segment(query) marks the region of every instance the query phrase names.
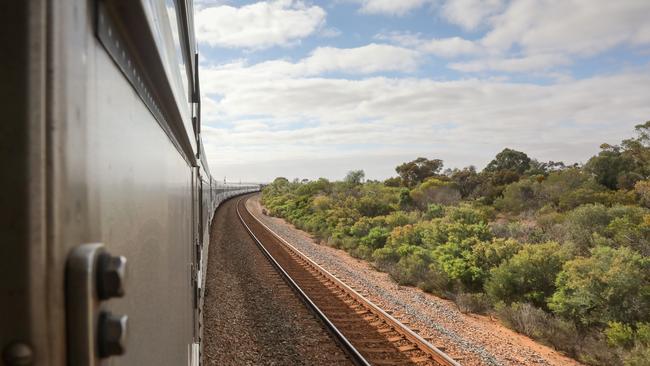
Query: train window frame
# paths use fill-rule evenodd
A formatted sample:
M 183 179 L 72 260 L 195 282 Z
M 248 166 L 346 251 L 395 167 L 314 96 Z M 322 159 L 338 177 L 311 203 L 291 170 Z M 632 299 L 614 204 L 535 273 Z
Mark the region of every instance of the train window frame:
M 96 36 L 158 122 L 188 163 L 193 166 L 197 165 L 196 153 L 198 149 L 193 123 L 193 100 L 198 81 L 194 77 L 196 65 L 189 53 L 193 51 L 191 29 L 183 30 L 179 27 L 189 23 L 186 17 L 191 6 L 186 0 L 171 0 L 178 6 L 177 13 L 182 20 L 172 24 L 166 6 L 167 0 L 99 0 L 95 9 L 95 28 Z M 170 67 L 170 60 L 176 59 L 183 56 L 187 83 L 185 87 L 179 84 L 181 70 L 176 61 Z M 173 53 L 174 57 L 170 58 L 170 39 L 173 44 L 172 27 L 177 27 L 181 52 L 179 56 L 174 45 Z

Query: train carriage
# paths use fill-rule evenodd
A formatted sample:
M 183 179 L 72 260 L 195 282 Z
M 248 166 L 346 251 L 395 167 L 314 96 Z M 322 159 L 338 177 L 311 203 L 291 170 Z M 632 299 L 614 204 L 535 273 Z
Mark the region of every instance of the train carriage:
M 201 316 L 201 291 L 210 224 L 215 207 L 230 196 L 260 189 L 254 185 L 222 185 L 212 178 L 201 140 L 198 60 L 194 38 L 191 0 L 33 0 L 3 2 L 0 17 L 3 79 L 1 85 L 4 120 L 0 127 L 1 158 L 5 174 L 2 180 L 1 221 L 4 244 L 0 246 L 0 299 L 0 344 L 3 362 L 8 365 L 100 365 L 196 365 L 200 364 Z

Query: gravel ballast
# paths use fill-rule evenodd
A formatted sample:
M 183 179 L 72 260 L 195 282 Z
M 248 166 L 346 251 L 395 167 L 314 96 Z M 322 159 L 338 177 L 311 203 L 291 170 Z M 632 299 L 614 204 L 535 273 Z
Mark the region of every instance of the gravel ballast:
M 307 309 L 264 257 L 237 218 L 235 206 L 237 198 L 226 202 L 218 209 L 212 224 L 204 306 L 204 341 L 203 360 L 205 365 L 352 365 L 320 323 Z
M 428 294 L 417 288 L 398 285 L 388 274 L 377 271 L 369 263 L 353 258 L 344 251 L 316 243 L 308 234 L 295 228 L 281 219 L 267 216 L 262 213 L 262 207 L 259 200 L 260 196 L 256 195 L 246 203 L 250 211 L 270 228 L 298 249 L 349 285 L 366 295 L 369 299 L 401 320 L 406 321 L 410 327 L 418 329 L 421 335 L 430 339 L 433 344 L 438 346 L 465 366 L 478 365 L 510 366 L 529 365 L 582 365 L 576 361 L 565 356 L 549 347 L 539 344 L 527 337 L 512 331 L 501 325 L 497 321 L 484 316 L 462 314 L 453 302 Z

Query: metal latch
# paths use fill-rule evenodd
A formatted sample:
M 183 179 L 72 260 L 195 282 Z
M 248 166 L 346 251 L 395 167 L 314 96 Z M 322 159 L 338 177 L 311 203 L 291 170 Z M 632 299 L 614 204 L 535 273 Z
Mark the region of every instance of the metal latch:
M 104 302 L 111 299 L 124 296 L 125 292 L 126 270 L 126 258 L 121 256 L 111 256 L 100 243 L 82 245 L 72 250 L 68 257 L 66 265 L 66 306 L 68 361 L 72 365 L 92 366 L 98 364 L 98 360 L 112 356 L 121 355 L 126 351 L 126 341 L 128 317 L 124 315 L 115 315 L 104 309 Z

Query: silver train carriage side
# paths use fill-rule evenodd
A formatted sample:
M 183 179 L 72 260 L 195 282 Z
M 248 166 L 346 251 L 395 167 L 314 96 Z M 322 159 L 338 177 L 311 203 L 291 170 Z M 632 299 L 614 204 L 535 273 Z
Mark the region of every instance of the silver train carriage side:
M 257 190 L 260 186 L 220 184 L 211 176 L 201 140 L 198 65 L 194 36 L 192 0 L 27 0 L 2 2 L 0 10 L 1 90 L 3 121 L 0 125 L 0 157 L 4 173 L 0 186 L 0 221 L 3 242 L 0 246 L 0 348 L 2 365 L 200 365 L 201 300 L 210 222 L 215 209 L 225 198 Z

